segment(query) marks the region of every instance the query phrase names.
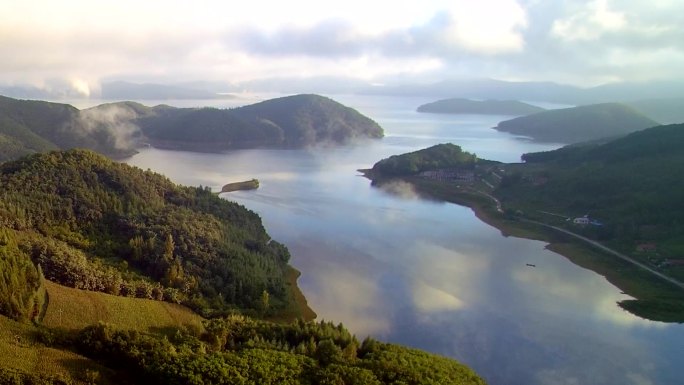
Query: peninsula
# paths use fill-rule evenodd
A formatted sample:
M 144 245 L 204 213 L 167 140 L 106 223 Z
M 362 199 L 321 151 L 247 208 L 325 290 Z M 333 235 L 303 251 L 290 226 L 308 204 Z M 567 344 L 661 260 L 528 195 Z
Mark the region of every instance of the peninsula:
M 619 306 L 641 317 L 667 322 L 684 322 L 684 262 L 681 258 L 683 228 L 679 219 L 684 213 L 680 198 L 684 195 L 684 182 L 679 176 L 684 174 L 684 124 L 654 127 L 603 143 L 591 143 L 569 146 L 554 151 L 522 155 L 525 163 L 504 164 L 484 161 L 473 155 L 466 157 L 459 150 L 454 158 L 443 158 L 445 146 L 456 146 L 443 144 L 412 153 L 391 157 L 375 164 L 366 174 L 378 186 L 394 178 L 401 178 L 415 185 L 420 193 L 471 207 L 481 219 L 497 227 L 505 234 L 548 241 L 551 249 L 567 257 L 577 264 L 597 272 L 635 299 L 621 301 Z M 385 169 L 388 164 L 403 165 L 399 173 L 397 168 Z

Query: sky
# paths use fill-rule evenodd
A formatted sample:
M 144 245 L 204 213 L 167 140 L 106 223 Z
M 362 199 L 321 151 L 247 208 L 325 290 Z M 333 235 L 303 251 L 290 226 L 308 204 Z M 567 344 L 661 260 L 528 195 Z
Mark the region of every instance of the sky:
M 548 81 L 585 86 L 622 81 L 683 80 L 684 70 L 684 0 L 347 0 L 335 2 L 299 0 L 277 1 L 251 0 L 242 2 L 203 0 L 184 1 L 168 0 L 62 0 L 56 1 L 0 0 L 0 85 L 69 86 L 84 93 L 97 89 L 103 81 L 122 80 L 137 82 L 175 83 L 205 80 L 238 83 L 255 79 L 328 76 L 358 78 L 371 83 L 422 82 L 483 77 L 519 81 Z

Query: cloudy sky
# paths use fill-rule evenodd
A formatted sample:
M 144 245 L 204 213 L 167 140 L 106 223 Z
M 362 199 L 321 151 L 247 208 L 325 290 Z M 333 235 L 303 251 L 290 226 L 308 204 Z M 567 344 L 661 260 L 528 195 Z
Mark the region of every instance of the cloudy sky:
M 684 73 L 684 0 L 347 0 L 335 2 L 319 0 L 178 1 L 172 0 L 62 0 L 56 1 L 0 0 L 0 84 L 25 84 L 42 85 L 65 82 L 80 89 L 96 88 L 102 80 L 121 80 L 169 83 L 202 80 L 237 82 L 268 77 L 349 76 L 379 83 L 403 80 L 426 81 L 460 78 L 487 77 L 509 80 L 545 80 L 584 85 L 624 80 L 681 79 Z

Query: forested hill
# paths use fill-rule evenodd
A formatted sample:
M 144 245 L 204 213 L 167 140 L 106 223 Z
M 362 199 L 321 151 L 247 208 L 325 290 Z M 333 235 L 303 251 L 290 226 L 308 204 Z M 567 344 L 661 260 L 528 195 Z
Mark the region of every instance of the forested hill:
M 546 109 L 514 100 L 490 100 L 478 101 L 461 98 L 453 98 L 440 100 L 422 105 L 417 108 L 417 112 L 456 114 L 476 114 L 499 115 L 509 115 L 516 116 L 527 115 L 543 111 Z
M 315 95 L 296 95 L 269 100 L 248 106 L 231 109 L 204 108 L 200 109 L 178 109 L 166 107 L 155 107 L 151 112 L 135 121 L 152 144 L 156 146 L 212 150 L 217 150 L 246 147 L 304 147 L 325 144 L 335 144 L 344 143 L 357 139 L 383 137 L 383 130 L 376 122 L 354 110 L 326 97 Z
M 660 255 L 680 258 L 684 249 L 684 224 L 681 220 L 684 216 L 684 130 L 684 124 L 655 127 L 637 132 L 607 143 L 572 146 L 549 152 L 526 154 L 522 157 L 527 163 L 505 178 L 496 194 L 507 204 L 514 206 L 534 206 L 540 210 L 564 214 L 569 217 L 588 214 L 604 223 L 600 230 L 602 238 L 623 239 L 631 245 L 635 242 L 654 242 L 659 244 Z
M 292 298 L 284 279 L 290 254 L 285 246 L 269 238 L 258 215 L 234 203 L 223 200 L 205 188 L 177 186 L 161 175 L 113 162 L 86 149 L 38 154 L 0 165 L 0 225 L 6 238 L 12 239 L 16 254 L 41 266 L 46 278 L 67 286 L 113 294 L 157 299 L 183 303 L 205 315 L 220 313 L 235 309 L 249 309 L 260 314 L 267 311 L 276 313 L 289 305 Z
M 268 238 L 257 215 L 202 188 L 177 186 L 161 175 L 117 163 L 86 149 L 36 154 L 0 165 L 0 329 L 0 384 L 248 384 L 387 384 L 447 384 L 480 385 L 485 383 L 470 369 L 451 359 L 367 338 L 361 342 L 340 324 L 305 322 L 301 319 L 288 325 L 252 319 L 236 312 L 262 317 L 278 316 L 293 298 L 284 281 L 289 255 L 286 247 Z M 209 319 L 199 320 L 203 325 L 185 324 L 175 317 L 188 311 L 179 307 L 153 306 L 151 300 L 161 300 L 185 304 Z M 47 284 L 46 279 L 71 287 L 127 297 L 114 300 L 109 295 L 88 293 Z M 97 325 L 85 326 L 80 312 L 101 320 Z
M 208 151 L 219 151 L 236 148 L 273 147 L 304 147 L 317 145 L 346 143 L 358 139 L 383 137 L 383 130 L 376 122 L 352 109 L 323 96 L 313 95 L 296 95 L 266 101 L 249 106 L 232 109 L 200 108 L 176 108 L 164 105 L 149 107 L 133 102 L 110 103 L 83 110 L 64 104 L 14 99 L 0 96 L 0 162 L 15 159 L 24 155 L 60 149 L 85 148 L 113 157 L 120 157 L 132 154 L 141 143 L 148 142 L 160 147 Z
M 17 158 L 21 156 L 33 153 L 59 149 L 66 149 L 79 147 L 91 149 L 110 156 L 123 156 L 131 153 L 131 147 L 129 141 L 131 132 L 126 130 L 130 128 L 124 125 L 113 125 L 115 116 L 97 116 L 87 113 L 83 113 L 70 105 L 38 101 L 19 100 L 0 96 L 0 162 Z
M 605 103 L 592 105 L 546 111 L 501 122 L 494 128 L 497 130 L 530 137 L 539 141 L 564 143 L 569 144 L 605 138 L 621 136 L 642 129 L 658 125 L 658 123 L 652 120 L 631 107 L 617 103 Z
M 473 154 L 463 151 L 461 147 L 450 143 L 440 144 L 424 149 L 413 152 L 400 155 L 395 155 L 377 162 L 370 171 L 369 177 L 390 177 L 414 175 L 424 171 L 459 168 L 466 169 L 473 169 L 478 162 L 491 162 L 484 160 L 480 160 Z

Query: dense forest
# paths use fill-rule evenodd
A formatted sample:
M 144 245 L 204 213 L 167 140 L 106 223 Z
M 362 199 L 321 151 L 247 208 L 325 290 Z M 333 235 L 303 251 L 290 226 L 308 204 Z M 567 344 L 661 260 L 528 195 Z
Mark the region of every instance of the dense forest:
M 91 114 L 82 112 L 70 105 L 37 101 L 18 100 L 0 96 L 0 162 L 17 158 L 28 154 L 59 149 L 66 149 L 79 147 L 88 148 L 109 156 L 119 157 L 131 154 L 133 149 L 129 146 L 126 130 L 131 129 L 124 124 L 119 126 L 117 130 L 112 130 L 113 116 L 95 116 Z
M 206 331 L 198 336 L 179 332 L 169 339 L 160 339 L 133 332 L 117 330 L 102 324 L 86 328 L 77 337 L 77 346 L 82 354 L 103 360 L 110 367 L 127 371 L 142 384 L 251 384 L 258 385 L 275 384 L 356 384 L 360 385 L 403 384 L 485 384 L 473 371 L 455 361 L 420 351 L 384 343 L 368 338 L 361 343 L 342 326 L 327 322 L 313 323 L 298 322 L 288 325 L 278 325 L 237 316 L 207 321 Z
M 369 172 L 378 177 L 389 177 L 414 175 L 424 171 L 432 170 L 456 168 L 473 169 L 478 162 L 483 162 L 473 154 L 463 151 L 461 147 L 450 143 L 440 144 L 424 149 L 413 152 L 400 155 L 395 155 L 377 162 Z
M 501 122 L 494 128 L 497 130 L 530 137 L 535 140 L 549 142 L 565 143 L 567 144 L 620 136 L 639 130 L 658 125 L 658 123 L 647 117 L 632 107 L 617 103 L 605 103 L 599 104 L 552 110 L 545 111 Z
M 217 149 L 272 146 L 279 147 L 304 147 L 318 144 L 343 143 L 356 139 L 369 138 L 379 138 L 383 136 L 383 130 L 378 124 L 353 109 L 322 96 L 314 95 L 296 95 L 273 99 L 250 105 L 232 109 L 220 109 L 210 108 L 194 109 L 154 108 L 151 113 L 136 119 L 135 123 L 141 127 L 145 135 L 153 144 L 163 146 Z
M 291 298 L 284 281 L 289 257 L 287 247 L 269 238 L 258 215 L 234 203 L 221 199 L 206 188 L 177 186 L 161 175 L 114 162 L 84 149 L 34 155 L 0 165 L 0 226 L 7 241 L 3 248 L 3 262 L 15 267 L 16 277 L 6 278 L 5 288 L 11 290 L 11 283 L 23 276 L 33 288 L 36 274 L 27 265 L 28 258 L 41 268 L 47 279 L 72 287 L 127 296 L 181 302 L 206 315 L 237 309 L 250 309 L 254 313 L 275 312 L 288 306 Z M 22 309 L 25 317 L 31 315 L 25 298 L 11 307 Z M 16 310 L 3 312 L 13 317 Z
M 609 142 L 570 146 L 549 152 L 525 154 L 521 157 L 527 163 L 512 170 L 495 193 L 509 205 L 524 206 L 533 205 L 544 210 L 565 213 L 568 217 L 589 214 L 605 223 L 601 229 L 602 237 L 644 242 L 656 241 L 671 251 L 671 255 L 680 255 L 684 250 L 684 224 L 681 219 L 684 215 L 684 151 L 684 124 L 653 127 Z
M 456 114 L 475 114 L 498 115 L 510 115 L 515 116 L 528 115 L 546 110 L 540 107 L 514 100 L 487 100 L 479 101 L 461 98 L 452 98 L 450 99 L 444 99 L 422 105 L 417 108 L 417 112 Z
M 269 147 L 299 147 L 344 143 L 359 139 L 383 137 L 383 130 L 377 123 L 353 109 L 325 97 L 314 95 L 296 95 L 266 101 L 248 106 L 231 109 L 203 108 L 176 108 L 164 105 L 149 107 L 133 102 L 110 103 L 83 110 L 64 104 L 25 100 L 18 100 L 0 96 L 0 162 L 19 158 L 24 155 L 60 149 L 87 148 L 111 157 L 131 156 L 142 143 L 151 143 L 159 147 L 208 151 L 218 151 L 234 148 Z

